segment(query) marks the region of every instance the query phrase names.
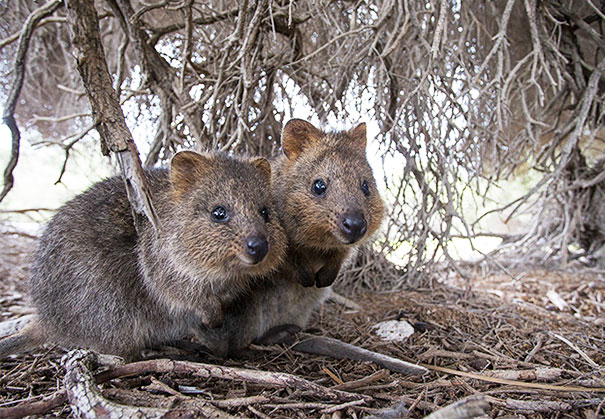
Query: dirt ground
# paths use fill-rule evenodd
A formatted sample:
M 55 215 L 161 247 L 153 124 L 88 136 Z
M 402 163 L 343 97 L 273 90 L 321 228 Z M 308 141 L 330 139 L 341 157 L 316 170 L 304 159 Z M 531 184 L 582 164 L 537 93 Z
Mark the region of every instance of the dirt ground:
M 304 394 L 295 388 L 270 388 L 241 381 L 198 377 L 181 373 L 148 373 L 112 380 L 100 386 L 106 398 L 128 405 L 173 407 L 190 401 L 207 401 L 222 412 L 241 417 L 379 417 L 423 417 L 465 397 L 478 397 L 490 404 L 484 417 L 579 418 L 605 417 L 605 277 L 603 273 L 532 271 L 514 278 L 502 273 L 465 279 L 451 273 L 438 276 L 430 287 L 393 293 L 369 291 L 351 297 L 362 308 L 355 310 L 334 302 L 327 302 L 312 323 L 315 332 L 404 360 L 426 365 L 430 371 L 422 376 L 411 376 L 385 371 L 371 363 L 327 358 L 295 352 L 284 346 L 255 347 L 248 357 L 236 360 L 196 359 L 196 354 L 189 354 L 192 360 L 260 370 L 291 373 L 327 388 L 354 382 L 347 391 L 370 396 L 363 402 L 353 403 L 329 402 Z M 61 391 L 64 372 L 59 359 L 66 353 L 59 348 L 43 347 L 30 354 L 15 356 L 0 362 L 0 418 L 7 414 L 5 408 L 29 405 Z M 5 233 L 0 238 L 0 320 L 12 319 L 31 313 L 27 300 L 28 258 L 36 240 L 26 236 Z M 374 333 L 373 326 L 383 320 L 403 319 L 414 326 L 414 333 L 403 342 L 385 342 Z M 69 404 L 63 403 L 42 416 L 73 417 Z M 230 407 L 224 400 L 240 400 L 239 405 Z M 394 405 L 398 410 L 385 411 Z

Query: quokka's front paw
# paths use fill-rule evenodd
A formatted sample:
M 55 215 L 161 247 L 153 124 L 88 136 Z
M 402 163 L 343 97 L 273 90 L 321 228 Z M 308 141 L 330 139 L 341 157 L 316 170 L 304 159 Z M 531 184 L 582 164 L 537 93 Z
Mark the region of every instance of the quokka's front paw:
M 315 285 L 319 288 L 326 287 L 332 285 L 336 279 L 340 270 L 338 266 L 328 265 L 324 265 L 315 275 Z
M 297 252 L 294 252 L 291 258 L 291 264 L 287 270 L 287 274 L 291 277 L 290 278 L 297 282 L 304 287 L 312 287 L 315 283 L 315 274 L 312 268 L 310 260 L 302 254 Z
M 313 271 L 309 265 L 298 265 L 293 275 L 296 279 L 298 283 L 304 287 L 312 287 L 315 283 L 315 275 Z

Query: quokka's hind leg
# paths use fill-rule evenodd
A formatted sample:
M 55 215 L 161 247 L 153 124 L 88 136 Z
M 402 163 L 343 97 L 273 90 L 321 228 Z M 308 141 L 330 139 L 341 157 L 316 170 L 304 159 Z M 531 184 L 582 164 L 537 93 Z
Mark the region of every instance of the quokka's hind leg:
M 3 359 L 10 355 L 28 351 L 37 347 L 43 344 L 47 341 L 47 337 L 42 327 L 38 321 L 34 319 L 21 330 L 0 340 L 0 359 Z

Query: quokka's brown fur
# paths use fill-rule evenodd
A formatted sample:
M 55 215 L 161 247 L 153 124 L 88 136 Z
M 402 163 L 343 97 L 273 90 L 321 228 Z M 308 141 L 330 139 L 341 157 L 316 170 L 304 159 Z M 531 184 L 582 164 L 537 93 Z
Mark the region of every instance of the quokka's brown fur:
M 363 123 L 348 131 L 328 133 L 321 131 L 308 122 L 295 119 L 285 125 L 282 137 L 283 154 L 272 163 L 272 186 L 274 191 L 276 208 L 289 239 L 287 257 L 272 282 L 259 283 L 225 309 L 225 325 L 213 330 L 204 327 L 200 336 L 203 344 L 219 355 L 236 353 L 253 341 L 261 339 L 272 329 L 285 325 L 305 327 L 313 311 L 329 296 L 330 287 L 341 267 L 353 254 L 360 244 L 369 239 L 378 229 L 383 219 L 384 205 L 377 191 L 374 177 L 366 157 L 366 129 Z M 318 195 L 314 192 L 314 184 L 320 178 L 325 185 L 325 193 Z
M 146 172 L 162 231 L 156 232 L 146 221 L 136 230 L 122 179 L 115 177 L 99 183 L 63 206 L 49 223 L 41 238 L 32 268 L 31 286 L 33 301 L 37 309 L 37 319 L 21 332 L 0 340 L 0 357 L 27 349 L 47 341 L 68 347 L 82 347 L 135 359 L 142 348 L 177 339 L 202 325 L 216 327 L 222 324 L 222 306 L 228 306 L 250 287 L 252 282 L 259 281 L 277 267 L 285 253 L 286 239 L 272 202 L 270 186 L 270 166 L 266 159 L 235 159 L 222 154 L 202 155 L 191 152 L 180 152 L 172 159 L 170 171 L 160 169 Z M 217 221 L 216 215 L 225 215 L 216 207 L 223 207 L 229 217 Z

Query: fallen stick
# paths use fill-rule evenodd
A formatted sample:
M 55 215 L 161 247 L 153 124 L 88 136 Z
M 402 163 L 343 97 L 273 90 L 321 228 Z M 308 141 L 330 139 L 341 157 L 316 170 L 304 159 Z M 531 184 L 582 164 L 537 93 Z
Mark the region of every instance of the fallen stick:
M 222 410 L 221 407 L 213 404 L 208 400 L 196 397 L 191 397 L 183 395 L 166 397 L 162 395 L 157 395 L 152 392 L 142 391 L 131 389 L 108 387 L 103 389 L 102 394 L 106 398 L 125 405 L 138 405 L 141 393 L 147 393 L 143 397 L 147 406 L 151 406 L 157 408 L 167 408 L 172 409 L 167 416 L 170 419 L 171 415 L 184 414 L 188 412 L 195 412 L 194 417 L 199 417 L 224 418 L 235 419 L 235 417 Z M 237 419 L 248 419 L 238 413 Z
M 68 400 L 75 416 L 85 418 L 96 418 L 98 415 L 108 417 L 114 415 L 118 417 L 134 417 L 139 416 L 147 418 L 160 418 L 164 416 L 168 413 L 168 409 L 137 408 L 123 405 L 105 399 L 101 394 L 100 390 L 94 381 L 92 374 L 89 369 L 93 359 L 92 353 L 86 351 L 76 350 L 67 354 L 61 361 L 66 371 L 63 382 L 66 389 Z
M 332 389 L 341 390 L 350 390 L 355 389 L 366 386 L 376 381 L 380 380 L 389 376 L 389 371 L 384 369 L 376 372 L 370 375 L 357 380 L 347 382 L 333 386 Z
M 230 380 L 238 380 L 279 388 L 292 387 L 306 392 L 317 399 L 344 402 L 361 400 L 370 401 L 371 397 L 324 387 L 290 374 L 250 370 L 246 369 L 182 361 L 175 361 L 162 359 L 137 362 L 116 366 L 98 374 L 94 379 L 97 385 L 116 378 L 145 373 L 187 373 L 206 378 L 211 377 Z M 65 403 L 67 399 L 66 391 L 61 391 L 47 399 L 40 401 L 23 403 L 10 408 L 0 408 L 0 419 L 31 415 L 41 415 Z M 102 398 L 101 394 L 95 395 L 95 389 L 89 384 L 82 384 L 83 388 L 79 389 L 73 396 L 76 403 L 89 403 L 98 402 L 101 409 L 118 409 L 118 411 L 125 412 L 122 406 Z M 216 406 L 228 406 L 230 401 L 217 401 Z M 72 362 L 73 367 L 78 369 L 80 376 L 85 373 Z M 138 414 L 143 413 L 140 409 L 129 413 Z M 70 382 L 74 387 L 78 381 Z M 261 402 L 259 398 L 257 402 Z
M 290 348 L 296 351 L 318 355 L 329 356 L 336 359 L 346 359 L 372 362 L 391 371 L 406 374 L 426 374 L 428 371 L 425 367 L 403 361 L 399 359 L 368 350 L 331 338 L 319 336 L 314 336 L 306 334 L 298 334 L 302 340 L 292 345 Z
M 504 369 L 498 370 L 488 370 L 483 372 L 483 375 L 493 377 L 511 380 L 532 381 L 552 381 L 560 379 L 563 373 L 563 370 L 556 368 L 541 367 L 541 368 L 522 370 L 508 370 Z
M 571 410 L 572 406 L 571 404 L 563 401 L 549 400 L 527 400 L 507 399 L 503 400 L 488 396 L 487 399 L 490 403 L 512 410 L 519 411 L 526 413 L 550 413 L 563 412 Z
M 598 364 L 591 359 L 587 354 L 574 344 L 566 338 L 558 334 L 551 332 L 549 333 L 566 344 L 575 351 L 591 365 L 592 367 L 597 368 L 601 368 Z
M 333 405 L 327 403 L 317 402 L 291 402 L 289 403 L 280 403 L 282 404 L 273 403 L 265 404 L 263 407 L 275 410 L 296 409 L 317 409 L 333 407 Z M 354 402 L 360 401 L 364 403 L 364 400 L 358 400 Z
M 103 397 L 93 375 L 89 369 L 94 360 L 94 356 L 91 352 L 83 350 L 76 350 L 70 352 L 61 359 L 66 372 L 64 379 L 64 384 L 68 400 L 72 409 L 77 417 L 87 418 L 108 417 L 121 417 L 128 418 L 133 417 L 156 418 L 163 418 L 169 415 L 173 417 L 195 417 L 195 413 L 200 413 L 209 418 L 235 418 L 227 413 L 211 407 L 199 406 L 192 410 L 142 407 L 136 407 L 124 405 L 111 401 Z
M 519 367 L 533 368 L 537 368 L 538 365 L 527 362 L 484 353 L 475 350 L 471 353 L 455 352 L 442 349 L 429 349 L 424 353 L 419 355 L 417 359 L 424 361 L 437 358 L 449 358 L 461 360 L 472 360 L 478 358 L 488 359 L 495 362 L 512 363 Z
M 475 358 L 475 356 L 469 353 L 455 352 L 442 349 L 437 349 L 431 348 L 426 351 L 418 356 L 418 359 L 424 361 L 428 360 L 432 358 L 444 358 L 462 359 L 466 359 L 466 360 Z
M 483 395 L 473 395 L 448 405 L 436 411 L 425 417 L 425 419 L 460 419 L 473 418 L 485 415 L 490 406 L 486 399 Z
M 365 403 L 365 400 L 354 400 L 356 401 L 352 401 L 337 405 L 326 408 L 320 411 L 319 413 L 323 415 L 328 414 L 351 407 L 355 406 L 359 406 L 360 404 Z
M 327 388 L 291 374 L 253 370 L 241 368 L 183 361 L 176 361 L 164 359 L 157 359 L 131 363 L 116 367 L 100 373 L 96 377 L 97 382 L 103 382 L 111 379 L 145 373 L 174 373 L 189 374 L 204 378 L 215 378 L 236 381 L 242 381 L 262 385 L 273 388 L 282 388 L 291 387 L 302 391 L 313 397 L 323 400 L 338 401 L 349 401 L 363 399 L 371 400 L 371 397 Z
M 264 404 L 274 402 L 274 398 L 261 395 L 257 395 L 259 396 L 255 396 L 236 398 L 227 399 L 219 400 L 208 400 L 208 402 L 216 406 L 226 408 L 231 408 L 238 407 L 247 406 L 255 404 Z
M 366 416 L 366 419 L 374 419 L 401 418 L 408 417 L 410 412 L 407 408 L 407 400 L 400 400 L 392 406 L 386 408 L 380 409 L 373 409 L 373 414 Z
M 258 410 L 253 407 L 253 406 L 250 405 L 246 407 L 248 410 L 258 417 L 259 417 L 262 419 L 271 419 L 271 417 L 267 415 L 264 414 Z
M 66 391 L 61 390 L 45 398 L 45 399 L 32 402 L 24 402 L 12 407 L 4 408 L 0 408 L 0 419 L 8 418 L 12 418 L 30 416 L 40 416 L 47 412 L 64 404 L 67 400 Z
M 494 377 L 489 377 L 484 375 L 460 371 L 448 368 L 429 365 L 423 365 L 427 368 L 431 370 L 478 380 L 495 383 L 520 387 L 555 391 L 572 392 L 582 392 L 593 393 L 591 392 L 605 393 L 605 387 L 593 387 L 571 386 L 564 386 L 539 383 L 535 383 L 511 380 Z
M 325 414 L 331 413 L 351 407 L 360 405 L 368 401 L 363 399 L 359 399 L 336 405 L 318 402 L 298 402 L 277 404 L 275 403 L 265 404 L 264 407 L 269 408 L 276 410 L 285 409 L 323 409 L 318 413 Z

